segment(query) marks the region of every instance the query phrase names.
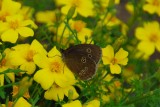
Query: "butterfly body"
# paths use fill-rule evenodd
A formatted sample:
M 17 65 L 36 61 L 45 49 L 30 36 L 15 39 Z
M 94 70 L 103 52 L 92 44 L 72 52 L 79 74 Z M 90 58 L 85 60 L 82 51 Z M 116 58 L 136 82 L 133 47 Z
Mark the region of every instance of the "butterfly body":
M 84 80 L 88 80 L 92 78 L 95 74 L 97 69 L 97 66 L 101 57 L 102 51 L 101 53 L 101 48 L 95 45 L 89 44 L 79 44 L 81 45 L 76 45 L 65 50 L 61 50 L 62 56 L 63 59 L 68 68 L 77 75 L 80 79 Z

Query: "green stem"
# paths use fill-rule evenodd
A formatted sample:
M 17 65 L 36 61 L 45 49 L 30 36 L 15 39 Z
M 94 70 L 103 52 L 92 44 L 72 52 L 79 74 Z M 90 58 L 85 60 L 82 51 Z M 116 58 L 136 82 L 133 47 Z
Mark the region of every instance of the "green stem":
M 45 32 L 47 31 L 42 30 L 42 31 L 50 45 L 54 46 L 53 45 L 52 39 L 48 36 L 49 35 Z
M 65 26 L 62 32 L 60 39 L 60 47 L 62 45 L 62 41 L 64 34 L 65 31 L 67 27 L 65 23 Z M 67 22 L 68 24 L 68 21 Z
M 16 82 L 14 83 L 8 84 L 0 87 L 1 88 L 5 88 L 10 87 L 14 85 L 17 85 L 21 82 Z
M 144 94 L 141 96 L 139 96 L 131 100 L 124 103 L 126 105 L 132 104 L 140 101 L 144 100 L 144 99 L 157 94 L 158 93 L 160 93 L 160 89 L 156 89 L 156 90 L 148 92 L 149 93 Z
M 37 91 L 39 84 L 37 82 L 36 84 L 33 91 L 31 95 L 31 98 L 34 98 L 34 96 Z

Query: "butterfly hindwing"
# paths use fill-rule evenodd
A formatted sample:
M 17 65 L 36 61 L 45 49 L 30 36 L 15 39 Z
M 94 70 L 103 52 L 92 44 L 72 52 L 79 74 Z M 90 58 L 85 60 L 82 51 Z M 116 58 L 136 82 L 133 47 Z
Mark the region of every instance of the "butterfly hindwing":
M 89 79 L 95 74 L 96 70 L 96 66 L 95 62 L 94 62 L 88 58 L 85 57 L 81 55 L 77 57 L 75 54 L 74 56 L 70 57 L 71 56 L 66 56 L 68 57 L 64 60 L 69 69 L 77 75 L 80 79 L 85 80 Z

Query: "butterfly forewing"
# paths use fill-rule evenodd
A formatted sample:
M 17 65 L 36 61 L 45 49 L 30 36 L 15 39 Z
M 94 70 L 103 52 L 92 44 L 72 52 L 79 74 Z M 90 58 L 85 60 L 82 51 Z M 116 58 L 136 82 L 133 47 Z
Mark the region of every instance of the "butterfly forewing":
M 65 51 L 66 54 L 73 53 L 79 53 L 85 55 L 87 56 L 85 57 L 88 57 L 92 59 L 92 60 L 96 62 L 96 65 L 98 63 L 101 57 L 102 52 L 100 47 L 95 45 L 89 44 L 82 44 L 78 45 L 71 47 L 66 50 Z
M 96 71 L 97 65 L 97 64 L 99 61 L 101 57 L 101 50 L 98 46 L 89 44 L 80 44 L 82 45 L 77 45 L 69 48 L 63 51 L 62 50 L 63 59 L 66 64 L 70 70 L 76 74 L 79 78 L 83 80 L 87 80 L 93 77 Z

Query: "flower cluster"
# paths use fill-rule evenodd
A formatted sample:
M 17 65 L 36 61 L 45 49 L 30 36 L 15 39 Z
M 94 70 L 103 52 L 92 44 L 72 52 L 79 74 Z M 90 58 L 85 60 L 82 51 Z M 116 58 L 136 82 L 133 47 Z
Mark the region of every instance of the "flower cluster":
M 2 41 L 7 42 L 16 43 L 17 39 L 18 39 L 19 35 L 23 37 L 27 37 L 35 35 L 34 34 L 34 31 L 28 26 L 35 27 L 36 27 L 35 23 L 29 18 L 26 18 L 25 15 L 20 12 L 21 10 L 21 4 L 18 2 L 17 2 L 10 0 L 3 0 L 1 4 L 0 17 L 0 36 Z
M 33 107 L 31 106 L 46 107 L 58 106 L 65 107 L 102 107 L 139 106 L 145 106 L 150 105 L 153 107 L 158 106 L 159 102 L 160 82 L 160 61 L 159 57 L 160 49 L 160 24 L 159 20 L 160 14 L 160 0 L 139 0 L 139 2 L 132 0 L 133 1 L 107 0 L 40 0 L 38 1 L 34 0 L 30 1 L 26 0 L 1 0 L 0 3 L 0 107 Z M 90 80 L 82 80 L 79 76 L 83 74 L 86 78 L 90 74 L 95 74 Z M 80 44 L 93 44 L 91 45 L 79 45 Z M 77 68 L 73 72 L 71 68 Z M 78 45 L 76 49 L 75 50 L 74 45 Z M 100 48 L 94 48 L 98 46 Z

